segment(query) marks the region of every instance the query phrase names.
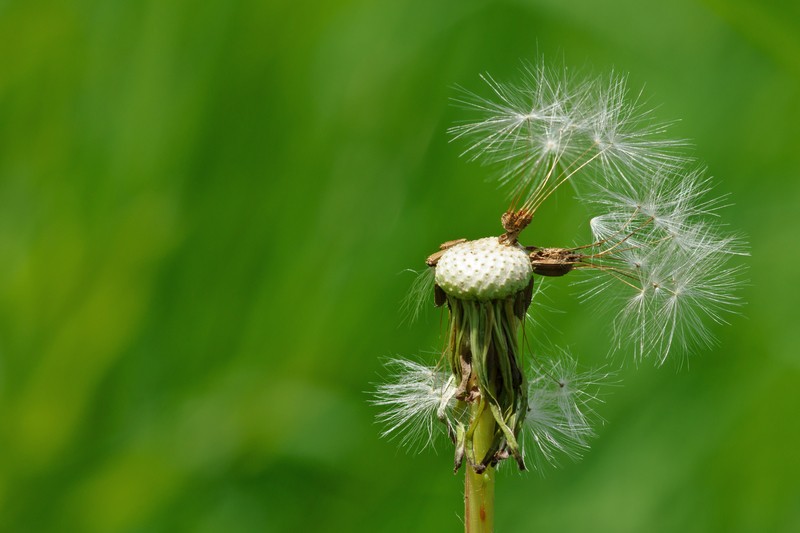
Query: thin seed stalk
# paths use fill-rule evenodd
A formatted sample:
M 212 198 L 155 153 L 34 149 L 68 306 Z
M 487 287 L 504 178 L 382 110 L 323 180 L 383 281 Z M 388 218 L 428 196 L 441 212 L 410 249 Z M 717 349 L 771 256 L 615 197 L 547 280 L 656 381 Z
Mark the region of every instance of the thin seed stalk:
M 491 467 L 486 468 L 482 473 L 476 473 L 472 466 L 467 465 L 465 476 L 465 533 L 491 533 L 494 529 L 495 468 Z M 482 400 L 471 403 L 470 407 L 471 423 L 475 423 L 475 430 L 473 434 L 473 441 L 476 455 L 482 457 L 491 446 L 494 438 L 496 422 L 491 412 Z

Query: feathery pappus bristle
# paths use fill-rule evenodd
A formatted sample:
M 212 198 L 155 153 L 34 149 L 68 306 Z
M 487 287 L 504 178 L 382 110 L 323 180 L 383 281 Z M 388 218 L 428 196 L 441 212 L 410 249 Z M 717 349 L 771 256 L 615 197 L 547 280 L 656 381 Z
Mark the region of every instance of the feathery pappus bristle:
M 387 361 L 386 366 L 390 374 L 387 380 L 380 384 L 375 391 L 371 403 L 384 408 L 378 416 L 378 422 L 384 426 L 382 436 L 398 439 L 400 445 L 416 451 L 434 446 L 436 437 L 447 426 L 439 424 L 452 419 L 452 411 L 456 387 L 453 376 L 448 372 L 407 359 L 395 358 Z

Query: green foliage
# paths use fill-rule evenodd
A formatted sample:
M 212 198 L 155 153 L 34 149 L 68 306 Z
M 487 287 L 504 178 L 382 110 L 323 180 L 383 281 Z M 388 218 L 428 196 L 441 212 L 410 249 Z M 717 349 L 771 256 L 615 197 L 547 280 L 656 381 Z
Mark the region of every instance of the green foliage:
M 540 476 L 499 471 L 497 531 L 697 531 L 795 531 L 800 529 L 800 424 L 800 336 L 794 323 L 800 157 L 800 14 L 797 7 L 742 0 L 662 3 L 612 2 L 409 2 L 55 1 L 0 2 L 0 528 L 10 532 L 452 531 L 461 507 L 461 477 L 453 477 L 450 454 L 409 456 L 381 439 L 366 392 L 380 379 L 381 357 L 442 348 L 441 318 L 433 309 L 401 328 L 400 303 L 427 255 L 446 240 L 499 233 L 504 196 L 483 180 L 487 170 L 458 158 L 459 148 L 447 142 L 446 128 L 463 116 L 447 100 L 455 83 L 477 90 L 481 70 L 509 79 L 521 60 L 544 54 L 578 67 L 624 70 L 659 103 L 659 119 L 682 118 L 673 132 L 691 139 L 733 204 L 725 217 L 753 243 L 745 315 L 718 329 L 719 347 L 689 361 L 690 372 L 627 366 L 619 388 L 599 409 L 607 422 L 584 461 Z M 564 314 L 546 313 L 579 359 L 594 364 L 605 358 L 608 319 L 579 304 L 567 282 L 553 280 L 548 295 Z M 587 233 L 566 196 L 542 211 L 539 227 L 553 228 L 537 242 L 565 243 Z

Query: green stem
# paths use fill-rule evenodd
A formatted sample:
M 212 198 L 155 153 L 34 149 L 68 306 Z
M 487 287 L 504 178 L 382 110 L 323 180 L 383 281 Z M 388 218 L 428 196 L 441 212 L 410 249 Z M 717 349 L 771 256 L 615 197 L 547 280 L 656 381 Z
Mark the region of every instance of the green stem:
M 495 472 L 494 468 L 489 467 L 481 474 L 476 473 L 471 466 L 467 464 L 465 479 L 465 533 L 492 533 L 494 528 L 494 494 Z M 495 429 L 495 421 L 490 409 L 481 401 L 474 401 L 470 406 L 472 418 L 479 417 L 473 438 L 475 457 L 482 458 L 491 445 L 494 437 Z

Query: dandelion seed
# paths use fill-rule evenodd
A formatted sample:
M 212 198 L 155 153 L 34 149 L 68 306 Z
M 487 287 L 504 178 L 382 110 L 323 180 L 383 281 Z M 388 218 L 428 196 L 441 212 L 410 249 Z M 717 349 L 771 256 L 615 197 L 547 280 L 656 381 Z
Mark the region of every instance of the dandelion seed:
M 615 236 L 622 235 L 635 231 L 635 236 L 628 240 L 628 244 L 636 243 L 641 246 L 672 238 L 681 248 L 692 248 L 698 242 L 692 239 L 701 225 L 707 226 L 707 219 L 718 216 L 718 212 L 723 206 L 724 198 L 710 197 L 711 183 L 702 169 L 690 171 L 679 169 L 666 169 L 662 167 L 655 174 L 636 180 L 626 181 L 623 185 L 615 189 L 602 185 L 597 186 L 592 196 L 586 200 L 605 213 L 591 219 L 590 224 L 595 239 L 599 241 L 613 240 Z
M 599 83 L 589 112 L 594 114 L 585 122 L 590 132 L 590 137 L 598 147 L 605 179 L 621 178 L 621 183 L 625 182 L 627 177 L 648 175 L 656 168 L 679 168 L 685 164 L 687 158 L 675 150 L 687 146 L 687 141 L 663 138 L 663 135 L 668 129 L 672 122 L 657 122 L 652 115 L 652 110 L 641 104 L 642 97 L 640 93 L 631 98 L 627 85 L 627 76 L 612 74 L 605 83 Z
M 465 138 L 472 140 L 463 154 L 490 164 L 500 164 L 502 168 L 498 180 L 509 188 L 512 198 L 528 196 L 527 208 L 533 211 L 563 183 L 571 180 L 577 188 L 589 177 L 595 186 L 605 182 L 610 187 L 628 185 L 661 169 L 681 168 L 689 160 L 677 150 L 687 145 L 684 141 L 661 138 L 671 124 L 653 121 L 650 110 L 641 105 L 639 95 L 630 102 L 625 76 L 611 75 L 608 81 L 571 79 L 557 74 L 543 66 L 525 66 L 523 70 L 523 85 L 502 84 L 487 75 L 482 77 L 498 100 L 487 99 L 462 89 L 462 96 L 455 101 L 482 116 L 479 120 L 454 126 L 449 130 L 454 140 Z
M 712 346 L 714 339 L 708 326 L 709 322 L 721 324 L 726 323 L 726 316 L 734 312 L 741 303 L 736 291 L 740 284 L 741 265 L 729 266 L 733 238 L 719 239 L 714 234 L 694 236 L 694 247 L 687 249 L 667 242 L 655 248 L 648 258 L 647 266 L 641 269 L 639 278 L 640 290 L 634 294 L 626 308 L 621 311 L 615 322 L 615 336 L 621 344 L 626 337 L 632 340 L 637 357 L 653 354 L 662 365 L 676 346 L 684 355 L 695 349 Z
M 453 377 L 442 371 L 407 359 L 390 359 L 386 365 L 390 372 L 390 379 L 378 386 L 371 404 L 385 408 L 378 417 L 378 421 L 385 426 L 382 436 L 399 438 L 400 445 L 419 450 L 434 445 L 436 435 L 441 433 L 441 427 L 452 427 L 454 399 L 456 389 Z M 438 422 L 444 422 L 445 426 L 440 426 Z
M 553 171 L 562 167 L 561 161 L 573 161 L 581 157 L 586 145 L 586 130 L 582 123 L 585 118 L 582 109 L 590 98 L 589 84 L 576 84 L 541 65 L 529 66 L 523 68 L 523 83 L 519 86 L 499 83 L 488 75 L 481 76 L 498 100 L 486 99 L 464 89 L 455 101 L 465 107 L 483 115 L 479 121 L 453 126 L 449 131 L 454 140 L 465 138 L 472 139 L 463 155 L 489 163 L 500 164 L 503 168 L 498 181 L 509 187 L 513 196 L 545 192 L 552 184 Z M 579 136 L 584 137 L 583 142 L 572 142 Z
M 598 391 L 603 382 L 608 382 L 610 374 L 599 371 L 579 371 L 577 361 L 566 352 L 562 350 L 556 357 L 544 359 L 537 358 L 538 366 L 533 365 L 528 396 L 528 410 L 525 421 L 525 427 L 528 438 L 535 448 L 525 456 L 533 456 L 536 467 L 541 468 L 546 464 L 557 465 L 559 455 L 575 460 L 589 447 L 588 440 L 594 436 L 593 424 L 598 417 L 595 413 L 594 406 L 600 402 Z

